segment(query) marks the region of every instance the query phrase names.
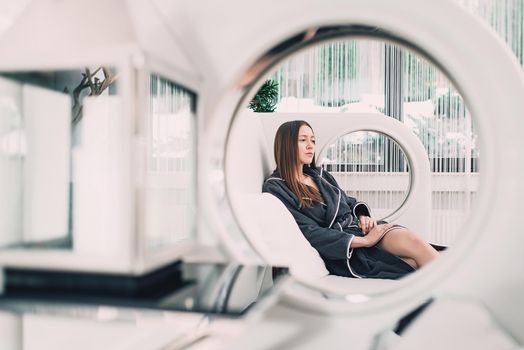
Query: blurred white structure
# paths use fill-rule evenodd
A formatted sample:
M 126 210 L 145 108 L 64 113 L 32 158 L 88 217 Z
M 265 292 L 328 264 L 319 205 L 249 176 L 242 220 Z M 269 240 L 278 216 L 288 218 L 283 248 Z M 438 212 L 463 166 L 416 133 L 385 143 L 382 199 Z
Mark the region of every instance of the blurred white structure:
M 176 259 L 193 244 L 195 233 L 195 213 L 196 91 L 200 83 L 199 74 L 173 37 L 153 4 L 112 0 L 104 2 L 73 1 L 65 3 L 50 1 L 34 1 L 17 13 L 16 24 L 6 25 L 0 39 L 1 60 L 0 65 L 0 137 L 2 145 L 0 156 L 0 193 L 10 200 L 2 202 L 1 232 L 0 244 L 9 248 L 0 252 L 0 265 L 63 269 L 141 273 Z M 86 67 L 93 73 L 92 85 L 109 78 L 97 67 L 105 67 L 115 80 L 100 96 L 87 96 L 80 88 L 83 119 L 73 124 L 72 106 L 78 102 L 74 89 L 79 89 Z M 91 19 L 96 12 L 96 26 Z M 64 93 L 64 87 L 72 94 Z
M 408 45 L 445 70 L 468 103 L 478 131 L 482 158 L 482 174 L 469 221 L 461 227 L 461 239 L 437 262 L 384 290 L 347 294 L 311 280 L 305 286 L 291 279 L 268 304 L 263 302 L 235 327 L 206 330 L 206 340 L 220 339 L 214 343 L 190 343 L 192 348 L 266 349 L 379 348 L 380 338 L 399 318 L 431 297 L 436 303 L 398 344 L 399 349 L 454 347 L 518 348 L 524 344 L 523 314 L 524 280 L 522 276 L 524 238 L 516 226 L 524 210 L 520 197 L 524 192 L 520 139 L 524 133 L 524 84 L 521 67 L 511 52 L 488 27 L 450 1 L 390 0 L 335 0 L 328 6 L 322 0 L 277 2 L 240 1 L 191 3 L 167 0 L 55 1 L 34 1 L 0 39 L 1 73 L 64 71 L 107 64 L 119 72 L 118 88 L 112 97 L 95 102 L 86 113 L 103 111 L 117 120 L 100 133 L 81 136 L 91 138 L 104 135 L 107 154 L 91 149 L 103 162 L 120 165 L 102 181 L 112 181 L 115 215 L 106 217 L 113 236 L 103 253 L 83 254 L 74 251 L 5 249 L 0 252 L 0 265 L 113 272 L 140 273 L 180 257 L 185 245 L 176 240 L 165 249 L 148 255 L 146 226 L 160 227 L 158 220 L 174 220 L 164 212 L 147 221 L 145 203 L 164 192 L 178 198 L 168 178 L 149 174 L 145 169 L 169 168 L 169 158 L 178 152 L 155 147 L 147 142 L 166 140 L 162 132 L 171 128 L 148 123 L 151 76 L 159 76 L 186 88 L 198 121 L 198 204 L 196 213 L 199 243 L 214 244 L 213 250 L 224 251 L 225 258 L 235 262 L 253 263 L 267 260 L 247 241 L 228 195 L 226 151 L 231 130 L 237 126 L 234 117 L 244 107 L 270 71 L 287 53 L 314 42 L 303 42 L 272 53 L 270 49 L 301 33 L 320 27 L 340 29 L 340 36 L 362 35 Z M 242 175 L 258 181 L 269 169 L 259 160 L 272 155 L 263 147 L 252 155 L 254 166 L 245 166 Z M 460 327 L 465 331 L 457 334 L 455 327 L 449 327 L 450 310 L 461 312 Z M 3 318 L 9 330 L 19 331 L 19 319 Z M 158 111 L 159 124 L 165 114 L 180 112 L 179 108 Z M 96 12 L 98 25 L 93 27 L 93 2 L 104 9 Z M 152 212 L 174 202 L 160 198 Z M 97 322 L 110 319 L 115 312 L 104 310 Z M 0 190 L 3 195 L 17 177 L 11 176 Z M 188 338 L 202 335 L 196 321 Z M 148 180 L 156 186 L 154 197 L 148 197 Z M 186 173 L 182 183 L 190 182 L 195 173 Z M 98 181 L 94 184 L 101 193 L 107 184 Z M 166 157 L 147 156 L 148 150 Z M 100 235 L 91 242 L 107 242 Z M 2 135 L 9 125 L 1 121 Z M 437 331 L 442 338 L 431 338 Z M 240 124 L 241 131 L 250 127 Z

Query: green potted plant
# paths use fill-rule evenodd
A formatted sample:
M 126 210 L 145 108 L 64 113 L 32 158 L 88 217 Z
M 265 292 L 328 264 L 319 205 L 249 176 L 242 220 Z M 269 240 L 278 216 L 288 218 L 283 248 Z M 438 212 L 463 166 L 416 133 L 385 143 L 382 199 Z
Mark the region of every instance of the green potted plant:
M 255 95 L 251 101 L 248 106 L 252 111 L 260 113 L 270 113 L 275 111 L 278 100 L 278 83 L 275 81 L 270 79 L 265 82 L 264 83 Z

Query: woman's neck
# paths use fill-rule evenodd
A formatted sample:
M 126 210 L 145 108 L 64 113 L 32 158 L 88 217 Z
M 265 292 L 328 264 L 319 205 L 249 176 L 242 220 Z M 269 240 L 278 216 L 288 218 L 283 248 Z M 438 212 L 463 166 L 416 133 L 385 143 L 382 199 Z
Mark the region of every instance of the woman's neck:
M 297 177 L 300 182 L 304 182 L 304 180 L 310 177 L 310 176 L 303 171 L 304 170 L 302 165 L 301 165 L 298 170 L 297 173 Z

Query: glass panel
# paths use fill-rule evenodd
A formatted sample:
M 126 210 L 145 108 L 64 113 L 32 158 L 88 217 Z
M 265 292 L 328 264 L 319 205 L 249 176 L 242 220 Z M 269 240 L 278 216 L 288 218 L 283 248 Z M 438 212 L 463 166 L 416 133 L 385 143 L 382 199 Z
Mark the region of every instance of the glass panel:
M 405 57 L 403 71 L 406 86 L 403 107 L 403 115 L 402 119 L 405 125 L 409 126 L 419 138 L 426 149 L 429 159 L 432 172 L 432 216 L 431 241 L 446 245 L 452 244 L 458 236 L 457 228 L 462 224 L 463 219 L 469 214 L 473 197 L 478 190 L 479 157 L 478 136 L 473 124 L 472 118 L 461 95 L 445 75 L 433 65 L 410 51 L 404 50 Z
M 155 75 L 150 75 L 149 83 L 148 112 L 146 116 L 147 160 L 144 219 L 147 249 L 162 248 L 192 238 L 194 233 L 195 164 L 196 157 L 195 148 L 196 141 L 195 116 L 196 97 L 193 93 L 172 82 Z
M 287 268 L 271 266 L 207 263 L 185 263 L 175 262 L 139 276 L 133 276 L 120 274 L 92 273 L 64 271 L 6 269 L 5 290 L 0 300 L 0 310 L 6 306 L 34 311 L 43 311 L 55 308 L 60 300 L 73 304 L 83 305 L 85 310 L 98 305 L 119 307 L 157 309 L 235 315 L 242 314 L 286 278 L 288 272 Z
M 88 119 L 91 125 L 94 102 L 100 103 L 116 93 L 114 69 L 101 67 L 97 69 L 86 69 L 59 71 L 0 72 L 0 196 L 4 199 L 0 205 L 0 247 L 7 248 L 73 248 L 73 228 L 79 229 L 75 206 L 85 206 L 80 197 L 74 195 L 81 191 L 73 186 L 73 179 L 92 181 L 95 170 L 86 165 L 91 158 L 85 156 L 81 159 L 74 156 L 83 145 L 82 139 L 91 139 L 81 125 Z M 95 137 L 92 144 L 100 143 L 104 128 L 95 128 L 90 131 Z M 90 216 L 88 222 L 96 222 L 103 218 Z M 107 154 L 107 143 L 102 147 Z M 116 114 L 112 119 L 120 119 Z M 96 205 L 92 201 L 87 206 Z M 80 175 L 79 170 L 86 172 Z
M 333 112 L 356 111 L 383 111 L 384 105 L 384 57 L 385 43 L 376 41 L 352 40 L 343 40 L 317 45 L 307 49 L 285 60 L 271 78 L 279 84 L 279 92 L 277 112 Z

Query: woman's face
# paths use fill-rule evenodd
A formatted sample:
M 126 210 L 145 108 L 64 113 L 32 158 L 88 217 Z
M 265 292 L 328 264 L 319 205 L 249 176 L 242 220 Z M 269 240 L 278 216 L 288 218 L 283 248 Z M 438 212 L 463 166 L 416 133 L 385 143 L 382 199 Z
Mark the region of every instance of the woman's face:
M 301 165 L 309 165 L 313 160 L 315 153 L 315 137 L 313 132 L 310 127 L 306 125 L 302 125 L 299 130 L 298 137 L 298 155 L 299 161 Z

